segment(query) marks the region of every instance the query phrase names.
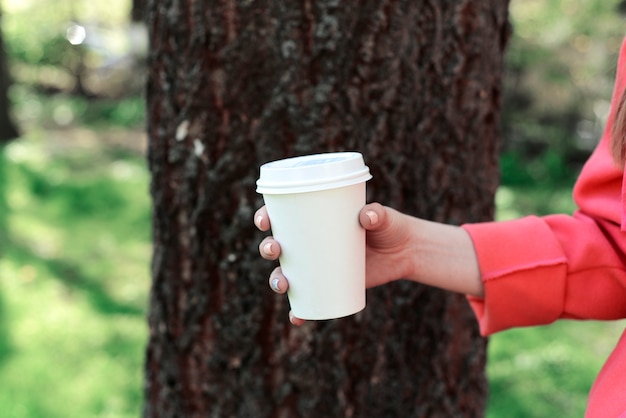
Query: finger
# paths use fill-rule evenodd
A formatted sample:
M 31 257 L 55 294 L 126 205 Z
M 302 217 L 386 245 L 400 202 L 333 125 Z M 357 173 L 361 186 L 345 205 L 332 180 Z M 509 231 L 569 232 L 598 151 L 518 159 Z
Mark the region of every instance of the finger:
M 362 208 L 359 214 L 359 221 L 363 228 L 369 230 L 373 230 L 378 228 L 383 222 L 386 216 L 386 212 L 384 207 L 378 203 L 372 203 L 367 205 Z
M 287 280 L 283 274 L 281 267 L 276 267 L 270 275 L 269 279 L 269 283 L 270 287 L 275 293 L 282 294 L 286 293 L 289 286 L 289 284 Z
M 270 260 L 275 260 L 279 258 L 281 251 L 280 246 L 277 241 L 272 238 L 274 237 L 265 237 L 259 245 L 259 252 L 261 256 L 265 259 Z
M 267 212 L 266 206 L 264 205 L 255 212 L 254 218 L 254 222 L 258 229 L 262 231 L 268 231 L 270 228 L 270 221 Z
M 289 315 L 289 319 L 292 324 L 296 326 L 302 326 L 306 321 L 303 319 L 298 318 L 294 316 L 292 312 L 290 310 Z

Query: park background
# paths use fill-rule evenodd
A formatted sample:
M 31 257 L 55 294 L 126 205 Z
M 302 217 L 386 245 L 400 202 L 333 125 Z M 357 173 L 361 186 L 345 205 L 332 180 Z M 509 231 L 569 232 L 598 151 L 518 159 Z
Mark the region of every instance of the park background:
M 131 0 L 113 0 L 108 2 L 32 0 L 0 0 L 1 24 L 13 84 L 10 91 L 11 110 L 22 136 L 0 150 L 0 409 L 2 417 L 139 417 L 143 400 L 143 358 L 147 337 L 146 312 L 150 280 L 151 241 L 149 179 L 145 158 L 145 112 L 143 88 L 147 46 L 145 28 L 131 21 Z M 616 61 L 626 27 L 623 3 L 615 0 L 513 0 L 510 7 L 514 33 L 508 48 L 501 153 L 501 185 L 496 196 L 497 219 L 509 219 L 527 214 L 572 213 L 571 189 L 577 174 L 602 132 L 611 96 Z M 625 327 L 625 322 L 563 321 L 549 326 L 507 331 L 490 338 L 488 372 L 491 390 L 487 417 L 582 417 L 590 385 Z

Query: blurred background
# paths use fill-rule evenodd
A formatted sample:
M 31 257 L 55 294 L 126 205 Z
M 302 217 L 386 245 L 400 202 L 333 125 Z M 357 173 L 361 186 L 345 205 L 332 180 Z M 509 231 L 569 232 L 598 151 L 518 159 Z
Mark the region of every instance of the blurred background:
M 0 0 L 5 59 L 13 82 L 8 91 L 10 114 L 21 136 L 0 149 L 0 409 L 2 417 L 138 417 L 142 412 L 143 352 L 147 336 L 145 317 L 150 282 L 149 269 L 151 252 L 149 178 L 144 158 L 145 143 L 143 90 L 147 49 L 146 29 L 141 22 L 141 2 L 128 0 L 93 1 L 83 0 Z M 497 195 L 498 219 L 509 219 L 527 214 L 572 213 L 571 188 L 577 174 L 602 133 L 612 92 L 617 56 L 625 32 L 625 4 L 618 0 L 512 0 L 511 13 L 514 32 L 508 51 L 505 107 L 503 116 L 502 183 Z M 623 321 L 605 323 L 563 321 L 550 326 L 508 331 L 490 338 L 488 374 L 490 379 L 489 417 L 582 417 L 590 385 L 626 325 Z

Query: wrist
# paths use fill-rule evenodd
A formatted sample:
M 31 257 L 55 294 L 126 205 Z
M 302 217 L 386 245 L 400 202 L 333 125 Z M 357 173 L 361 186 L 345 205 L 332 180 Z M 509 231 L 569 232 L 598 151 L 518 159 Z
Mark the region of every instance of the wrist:
M 472 240 L 467 232 L 460 227 L 418 219 L 416 219 L 413 228 L 411 250 L 412 254 L 406 254 L 412 261 L 410 279 L 425 284 L 456 292 L 482 297 L 484 291 L 477 259 Z

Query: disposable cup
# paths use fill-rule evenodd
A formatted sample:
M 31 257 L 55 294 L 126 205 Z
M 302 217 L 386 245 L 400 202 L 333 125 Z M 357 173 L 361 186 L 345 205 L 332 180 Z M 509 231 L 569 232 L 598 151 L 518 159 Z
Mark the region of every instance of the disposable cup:
M 361 154 L 356 152 L 337 152 L 295 157 L 262 164 L 256 192 L 262 193 L 270 219 L 272 234 L 281 247 L 280 265 L 289 282 L 288 296 L 293 314 L 298 318 L 316 320 L 339 318 L 359 312 L 365 307 L 365 232 L 359 223 L 358 217 L 366 199 L 366 182 L 371 176 Z

